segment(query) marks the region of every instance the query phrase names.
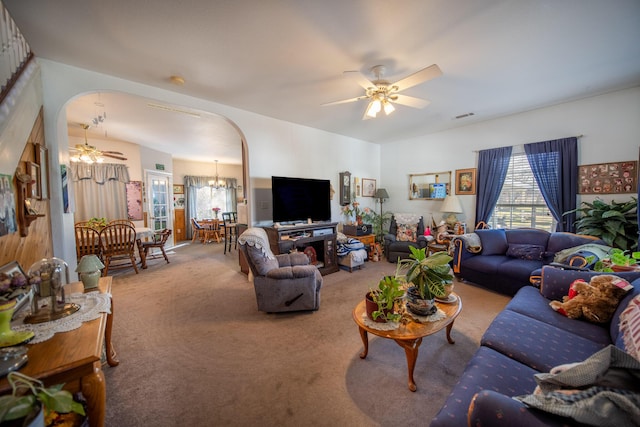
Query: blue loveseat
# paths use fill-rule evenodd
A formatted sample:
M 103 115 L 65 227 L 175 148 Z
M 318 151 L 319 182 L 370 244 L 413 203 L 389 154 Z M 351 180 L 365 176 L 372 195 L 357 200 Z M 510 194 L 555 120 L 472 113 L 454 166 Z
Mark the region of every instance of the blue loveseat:
M 506 295 L 512 296 L 521 288 L 530 284 L 530 277 L 533 272 L 539 273 L 539 269 L 543 266 L 552 263 L 557 252 L 589 243 L 604 244 L 601 240 L 588 236 L 579 235 L 572 233 L 558 232 L 550 233 L 546 231 L 537 229 L 488 229 L 486 230 L 476 230 L 473 241 L 469 236 L 456 238 L 454 242 L 453 267 L 454 272 L 459 279 L 465 280 Z M 475 247 L 470 246 L 475 239 Z
M 534 374 L 550 371 L 554 366 L 583 361 L 592 355 L 610 345 L 625 349 L 620 327 L 620 315 L 634 297 L 640 294 L 640 272 L 615 274 L 630 282 L 634 287 L 620 303 L 610 323 L 602 325 L 568 318 L 552 310 L 548 303 L 553 299 L 561 300 L 562 296 L 567 295 L 570 284 L 579 277 L 589 282 L 590 277 L 598 273 L 587 271 L 565 270 L 545 265 L 541 272 L 541 287 L 526 286 L 519 290 L 505 308 L 493 321 L 481 339 L 481 345 L 467 365 L 457 384 L 436 417 L 432 420 L 431 427 L 480 426 L 570 426 L 578 425 L 568 418 L 552 415 L 537 409 L 531 409 L 511 397 L 532 394 L 536 386 Z M 639 325 L 632 325 L 631 335 L 640 334 Z

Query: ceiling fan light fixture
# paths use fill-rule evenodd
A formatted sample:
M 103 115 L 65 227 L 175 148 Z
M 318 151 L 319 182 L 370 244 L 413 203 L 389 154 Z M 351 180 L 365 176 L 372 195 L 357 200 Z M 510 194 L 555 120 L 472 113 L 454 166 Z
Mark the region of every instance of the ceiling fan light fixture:
M 369 117 L 374 118 L 378 115 L 376 114 L 381 111 L 381 104 L 380 100 L 376 99 L 373 99 L 369 104 L 367 108 L 366 115 Z
M 383 100 L 384 110 L 385 114 L 388 115 L 395 111 L 395 108 L 389 101 L 385 100 L 384 102 Z

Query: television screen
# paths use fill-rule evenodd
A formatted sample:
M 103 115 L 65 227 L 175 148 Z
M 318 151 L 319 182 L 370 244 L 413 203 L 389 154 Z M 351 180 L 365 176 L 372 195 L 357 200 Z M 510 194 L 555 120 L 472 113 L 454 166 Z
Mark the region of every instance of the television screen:
M 331 217 L 330 194 L 330 181 L 326 180 L 282 177 L 272 176 L 272 192 L 273 222 L 306 222 L 309 218 L 314 221 L 329 221 Z

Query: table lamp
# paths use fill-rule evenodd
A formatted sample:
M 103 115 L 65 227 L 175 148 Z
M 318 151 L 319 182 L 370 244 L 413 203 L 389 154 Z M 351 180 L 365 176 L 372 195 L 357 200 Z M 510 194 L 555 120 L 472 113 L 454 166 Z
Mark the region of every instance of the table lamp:
M 99 258 L 94 254 L 86 255 L 82 257 L 75 271 L 79 274 L 85 290 L 94 289 L 98 287 L 99 279 L 101 275 L 101 269 L 105 267 Z
M 441 208 L 441 212 L 450 214 L 445 219 L 448 226 L 452 229 L 457 221 L 457 218 L 455 214 L 463 213 L 463 211 L 459 199 L 454 195 L 447 195 L 444 200 L 443 204 Z

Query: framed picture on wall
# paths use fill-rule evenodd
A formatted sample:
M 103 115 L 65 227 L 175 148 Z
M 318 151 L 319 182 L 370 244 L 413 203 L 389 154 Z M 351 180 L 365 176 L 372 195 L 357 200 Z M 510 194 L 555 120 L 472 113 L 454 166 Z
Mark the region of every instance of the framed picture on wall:
M 476 168 L 471 168 L 469 169 L 461 169 L 455 171 L 455 195 L 476 195 Z
M 178 184 L 174 184 L 173 187 L 173 193 L 176 194 L 184 194 L 184 185 Z
M 376 192 L 376 181 L 375 179 L 371 179 L 363 178 L 362 181 L 362 196 L 365 197 L 374 197 Z
M 578 167 L 579 181 L 579 194 L 625 194 L 637 192 L 637 184 L 638 174 L 637 169 L 638 165 L 638 161 L 626 161 L 622 162 L 606 163 L 598 164 L 582 165 Z
M 40 168 L 40 196 L 43 201 L 49 198 L 48 165 L 48 149 L 44 146 L 38 143 L 34 143 L 34 147 L 36 162 Z
M 27 174 L 31 176 L 31 181 L 28 186 L 29 197 L 36 199 L 41 199 L 40 186 L 40 168 L 37 163 L 31 162 L 26 162 Z

